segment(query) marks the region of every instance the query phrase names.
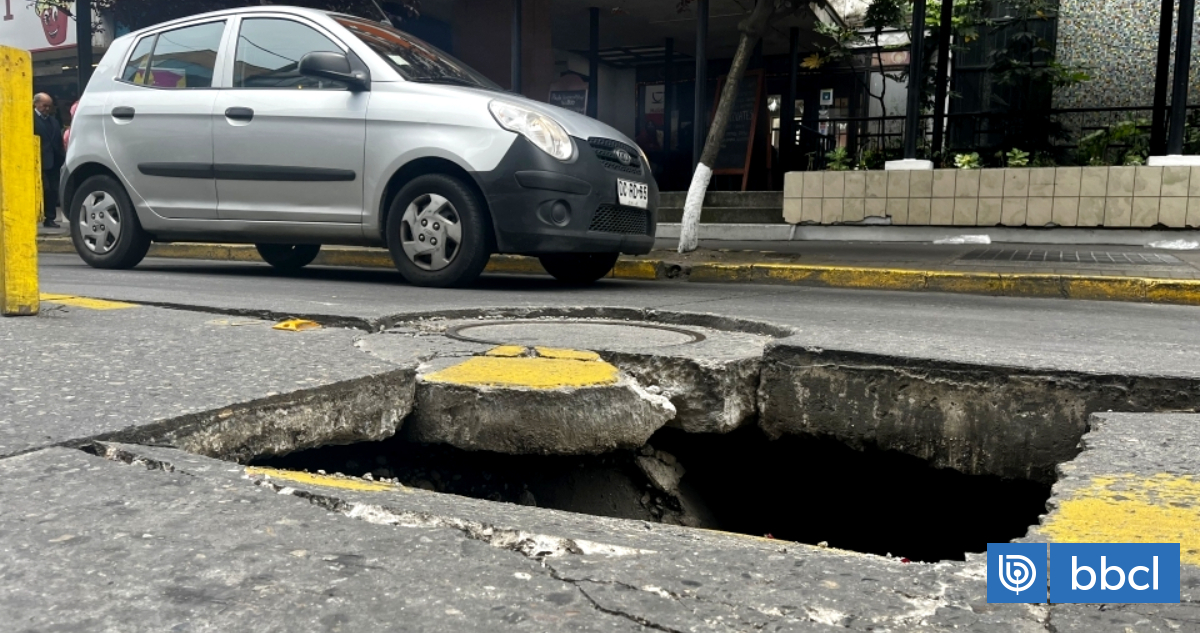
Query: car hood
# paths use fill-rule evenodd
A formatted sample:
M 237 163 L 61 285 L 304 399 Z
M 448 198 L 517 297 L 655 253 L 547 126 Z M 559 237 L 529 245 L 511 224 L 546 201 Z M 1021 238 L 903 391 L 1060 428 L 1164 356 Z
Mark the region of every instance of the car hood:
M 633 141 L 614 128 L 593 118 L 578 113 L 512 93 L 470 88 L 465 89 L 491 100 L 502 100 L 523 106 L 552 118 L 560 123 L 571 136 L 583 139 L 599 137 L 617 140 L 636 147 Z

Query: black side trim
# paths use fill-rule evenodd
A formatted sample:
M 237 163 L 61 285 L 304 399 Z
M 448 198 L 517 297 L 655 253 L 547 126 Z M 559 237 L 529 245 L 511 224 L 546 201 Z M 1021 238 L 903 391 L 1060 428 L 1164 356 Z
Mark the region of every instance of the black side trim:
M 204 179 L 214 179 L 213 165 L 197 163 L 144 163 L 137 166 L 139 170 L 143 175 L 175 178 Z
M 567 175 L 552 172 L 540 171 L 520 171 L 515 174 L 518 183 L 524 188 L 556 191 L 581 195 L 587 195 L 591 193 L 592 187 L 587 181 Z
M 300 167 L 257 165 L 216 164 L 214 168 L 216 180 L 225 180 L 272 181 L 283 182 L 348 182 L 356 180 L 357 176 L 356 171 L 333 169 Z

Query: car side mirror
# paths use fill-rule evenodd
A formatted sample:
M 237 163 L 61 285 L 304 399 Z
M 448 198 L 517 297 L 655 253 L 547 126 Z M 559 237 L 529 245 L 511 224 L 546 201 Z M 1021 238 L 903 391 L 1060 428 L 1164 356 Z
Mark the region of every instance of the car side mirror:
M 310 52 L 302 57 L 299 63 L 298 72 L 302 75 L 307 77 L 337 81 L 347 84 L 352 91 L 362 91 L 369 90 L 369 81 L 365 72 L 358 70 L 352 70 L 349 59 L 345 53 L 337 52 Z

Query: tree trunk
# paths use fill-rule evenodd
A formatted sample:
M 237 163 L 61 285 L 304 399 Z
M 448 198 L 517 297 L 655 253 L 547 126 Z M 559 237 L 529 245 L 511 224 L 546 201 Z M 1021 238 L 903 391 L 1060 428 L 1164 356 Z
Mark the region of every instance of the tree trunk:
M 712 174 L 712 166 L 715 162 L 723 140 L 741 80 L 745 73 L 753 48 L 762 36 L 775 10 L 775 0 L 758 0 L 749 18 L 738 25 L 741 32 L 738 47 L 719 99 L 714 118 L 686 198 L 678 249 L 680 253 L 694 251 L 698 245 L 698 230 L 703 203 Z

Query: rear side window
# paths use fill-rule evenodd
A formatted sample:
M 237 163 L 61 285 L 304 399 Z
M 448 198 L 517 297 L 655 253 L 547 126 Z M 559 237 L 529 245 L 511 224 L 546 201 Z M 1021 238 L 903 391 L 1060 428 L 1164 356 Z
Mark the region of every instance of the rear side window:
M 343 50 L 327 37 L 311 27 L 291 20 L 267 18 L 242 20 L 235 59 L 234 88 L 327 89 L 346 89 L 345 85 L 339 82 L 303 77 L 298 72 L 299 61 L 306 55 L 313 52 L 339 52 Z
M 131 82 L 163 88 L 210 88 L 212 84 L 217 52 L 224 32 L 225 21 L 207 23 L 164 32 L 157 35 L 151 56 L 148 70 L 137 70 Z
M 135 47 L 127 65 L 122 75 L 122 80 L 130 82 L 141 83 L 141 78 L 145 76 L 146 65 L 152 49 L 154 41 L 154 36 L 148 36 L 141 39 Z

